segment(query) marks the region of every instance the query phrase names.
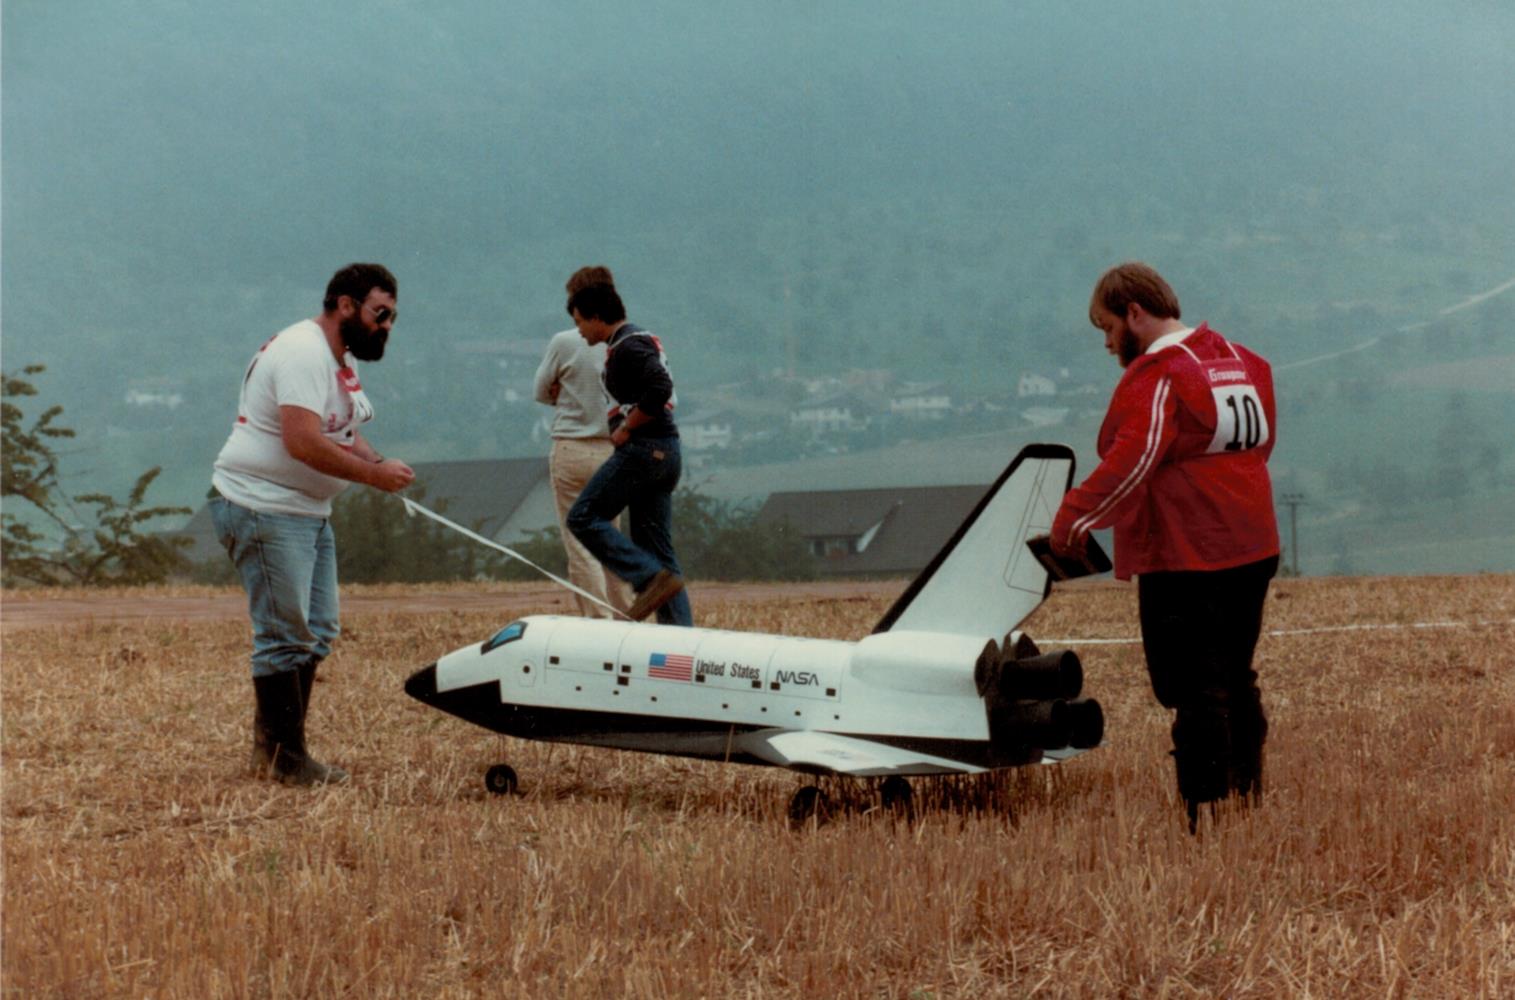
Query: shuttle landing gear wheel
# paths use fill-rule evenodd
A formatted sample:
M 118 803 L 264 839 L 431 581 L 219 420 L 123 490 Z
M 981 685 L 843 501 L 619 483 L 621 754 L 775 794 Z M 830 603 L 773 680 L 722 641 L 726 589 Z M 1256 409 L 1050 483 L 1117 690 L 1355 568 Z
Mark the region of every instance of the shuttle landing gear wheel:
M 909 784 L 904 778 L 894 774 L 884 779 L 880 786 L 880 795 L 882 807 L 887 811 L 902 813 L 907 813 L 911 810 L 913 799 L 913 790 Z
M 828 812 L 826 794 L 817 786 L 805 786 L 798 790 L 791 800 L 788 811 L 791 825 L 797 828 L 804 826 L 813 816 L 818 824 L 826 821 Z
M 490 792 L 497 795 L 515 794 L 518 787 L 518 780 L 516 772 L 509 765 L 500 764 L 490 767 L 485 776 L 485 785 Z

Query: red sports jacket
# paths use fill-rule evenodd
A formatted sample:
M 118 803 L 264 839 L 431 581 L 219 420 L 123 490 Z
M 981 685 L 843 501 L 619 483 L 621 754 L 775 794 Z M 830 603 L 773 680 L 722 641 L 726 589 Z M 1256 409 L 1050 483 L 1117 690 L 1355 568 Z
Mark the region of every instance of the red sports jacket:
M 1099 528 L 1114 526 L 1116 577 L 1170 570 L 1217 570 L 1250 563 L 1279 553 L 1278 535 L 1267 461 L 1274 444 L 1276 425 L 1271 367 L 1264 359 L 1201 325 L 1180 343 L 1132 361 L 1117 386 L 1098 437 L 1099 465 L 1081 485 L 1067 493 L 1054 520 L 1053 536 L 1065 542 Z

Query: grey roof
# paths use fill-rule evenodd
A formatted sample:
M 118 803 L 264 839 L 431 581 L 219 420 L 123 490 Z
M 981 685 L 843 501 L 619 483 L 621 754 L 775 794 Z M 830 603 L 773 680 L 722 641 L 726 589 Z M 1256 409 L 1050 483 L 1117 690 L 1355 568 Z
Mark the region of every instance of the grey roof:
M 820 558 L 818 567 L 827 575 L 914 573 L 925 567 L 982 498 L 988 485 L 939 486 L 773 493 L 757 514 L 764 523 L 787 521 L 793 531 L 805 538 L 858 537 L 877 525 L 879 529 L 862 552 Z
M 548 473 L 547 459 L 542 457 L 491 459 L 415 463 L 416 482 L 424 487 L 424 496 L 419 502 L 458 523 L 492 538 L 531 491 Z
M 882 522 L 900 502 L 899 495 L 905 490 L 876 489 L 870 490 L 784 492 L 772 494 L 759 510 L 758 519 L 763 522 L 787 521 L 796 533 L 805 538 L 857 537 Z

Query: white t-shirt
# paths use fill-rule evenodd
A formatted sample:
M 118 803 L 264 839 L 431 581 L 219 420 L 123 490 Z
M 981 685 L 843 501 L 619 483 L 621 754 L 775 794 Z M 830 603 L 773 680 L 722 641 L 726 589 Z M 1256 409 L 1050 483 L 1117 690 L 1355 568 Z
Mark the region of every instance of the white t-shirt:
M 373 408 L 361 387 L 350 352 L 339 366 L 320 327 L 312 320 L 304 320 L 281 331 L 261 347 L 244 374 L 235 426 L 215 462 L 212 484 L 226 499 L 255 511 L 325 517 L 330 515 L 331 501 L 349 482 L 320 472 L 291 456 L 283 445 L 280 406 L 297 406 L 319 414 L 324 435 L 342 448 L 353 448 L 358 427 L 372 419 Z
M 575 329 L 560 331 L 552 337 L 543 360 L 535 376 L 534 395 L 537 401 L 555 406 L 550 435 L 555 438 L 609 438 L 607 415 L 609 404 L 601 380 L 606 354 L 605 344 L 589 345 Z M 550 387 L 555 381 L 560 387 L 555 405 L 550 394 Z

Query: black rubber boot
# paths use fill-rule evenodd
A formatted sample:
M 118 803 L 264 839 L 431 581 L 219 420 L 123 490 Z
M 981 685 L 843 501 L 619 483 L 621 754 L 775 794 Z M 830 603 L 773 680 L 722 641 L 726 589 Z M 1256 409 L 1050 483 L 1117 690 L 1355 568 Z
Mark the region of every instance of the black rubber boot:
M 250 771 L 259 776 L 265 776 L 273 763 L 274 739 L 270 734 L 260 707 L 255 712 L 253 730 L 253 745 L 250 761 Z M 300 678 L 301 710 L 302 718 L 307 715 L 311 691 L 318 661 L 312 660 L 301 665 L 297 670 Z
M 254 678 L 258 713 L 269 744 L 271 762 L 268 769 L 271 778 L 285 783 L 306 786 L 347 781 L 348 775 L 343 769 L 319 763 L 308 756 L 305 749 L 304 730 L 305 709 L 300 673 L 297 669 Z

